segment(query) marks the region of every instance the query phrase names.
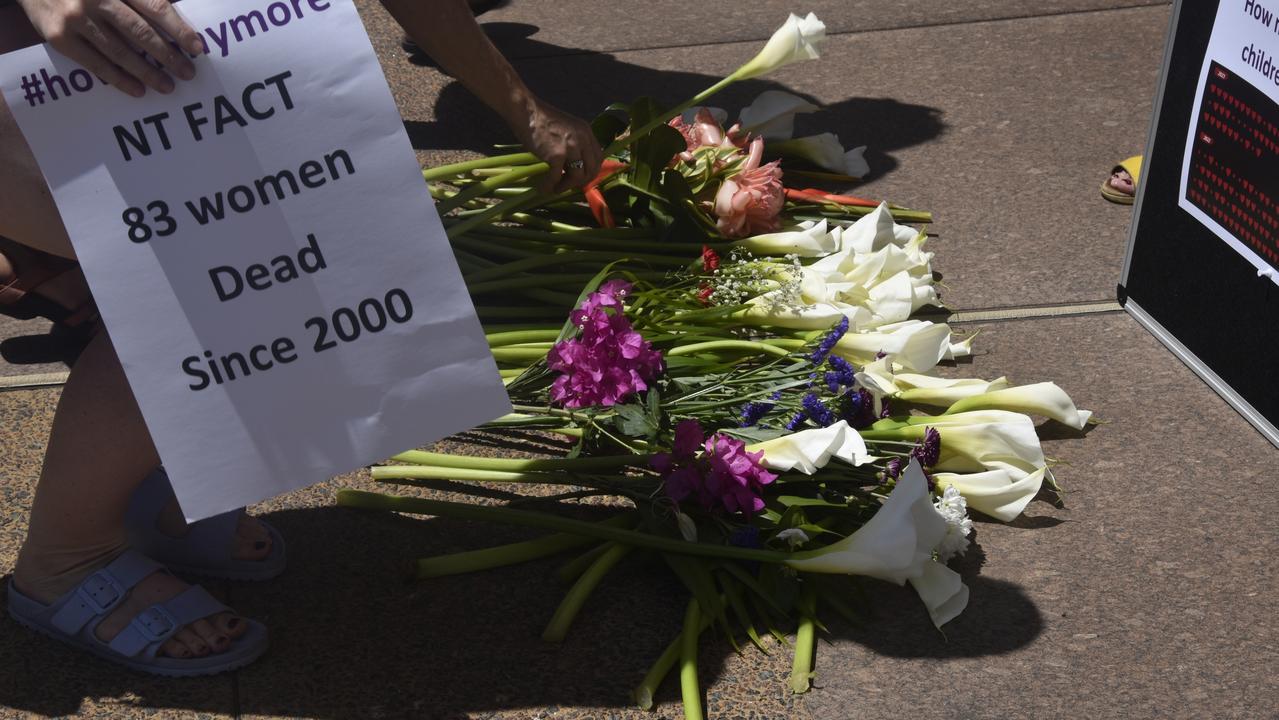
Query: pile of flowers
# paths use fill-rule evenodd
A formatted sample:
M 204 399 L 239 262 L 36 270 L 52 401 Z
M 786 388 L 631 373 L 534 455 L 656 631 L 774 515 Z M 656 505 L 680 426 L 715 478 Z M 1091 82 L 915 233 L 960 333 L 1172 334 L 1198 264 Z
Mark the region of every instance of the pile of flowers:
M 870 578 L 914 587 L 925 613 L 938 628 L 961 614 L 969 591 L 948 562 L 970 546 L 973 512 L 1003 523 L 1015 519 L 1053 477 L 1036 434 L 1034 415 L 1080 430 L 1092 419 L 1052 382 L 1015 386 L 1006 379 L 955 378 L 940 369 L 972 353 L 972 341 L 936 319 L 943 313 L 923 228 L 930 214 L 836 192 L 786 186 L 793 175 L 849 184 L 867 172 L 862 147 L 845 150 L 833 134 L 793 139 L 794 114 L 817 109 L 801 98 L 777 90 L 763 93 L 726 128 L 728 113 L 705 104 L 714 91 L 817 54 L 824 27 L 813 15 L 790 17 L 755 58 L 706 91 L 669 109 L 644 98 L 593 122 L 609 159 L 586 191 L 541 195 L 532 184 L 548 167 L 529 154 L 501 155 L 424 170 L 515 411 L 480 428 L 491 433 L 539 431 L 572 444 L 563 458 L 488 458 L 414 450 L 371 470 L 379 482 L 428 485 L 435 481 L 568 486 L 548 511 L 343 490 L 339 505 L 529 526 L 548 533 L 527 542 L 417 561 L 419 578 L 477 571 L 577 550 L 557 574 L 571 584 L 543 636 L 562 641 L 593 591 L 631 552 L 657 553 L 690 591 L 683 630 L 634 688 L 636 704 L 651 709 L 656 688 L 677 666 L 686 718 L 702 717 L 696 663 L 698 637 L 716 630 L 759 647 L 794 631 L 792 691 L 809 689 L 821 614 L 858 615 L 851 583 Z M 572 505 L 587 497 L 601 498 L 618 511 L 602 523 L 575 519 Z

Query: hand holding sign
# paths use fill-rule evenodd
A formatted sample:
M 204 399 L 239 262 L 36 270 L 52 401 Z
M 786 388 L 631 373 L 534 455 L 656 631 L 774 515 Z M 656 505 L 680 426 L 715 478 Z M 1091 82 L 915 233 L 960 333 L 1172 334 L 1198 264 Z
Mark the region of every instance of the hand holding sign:
M 178 47 L 171 44 L 160 32 L 176 40 L 179 46 L 193 56 L 203 53 L 203 44 L 195 31 L 180 17 L 167 0 L 18 0 L 36 29 L 55 49 L 83 66 L 102 80 L 135 97 L 144 95 L 143 84 L 163 93 L 173 92 L 174 84 L 169 75 L 147 62 L 134 48 L 139 48 L 181 79 L 188 80 L 194 77 L 194 66 Z

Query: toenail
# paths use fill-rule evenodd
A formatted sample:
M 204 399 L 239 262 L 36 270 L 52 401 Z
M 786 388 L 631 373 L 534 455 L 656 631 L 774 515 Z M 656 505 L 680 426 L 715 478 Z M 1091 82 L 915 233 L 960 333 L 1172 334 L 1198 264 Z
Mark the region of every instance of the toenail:
M 240 618 L 231 618 L 227 623 L 227 627 L 230 629 L 234 629 L 238 627 L 240 623 Z
M 229 644 L 229 638 L 225 636 L 219 636 L 214 640 L 218 646 Z

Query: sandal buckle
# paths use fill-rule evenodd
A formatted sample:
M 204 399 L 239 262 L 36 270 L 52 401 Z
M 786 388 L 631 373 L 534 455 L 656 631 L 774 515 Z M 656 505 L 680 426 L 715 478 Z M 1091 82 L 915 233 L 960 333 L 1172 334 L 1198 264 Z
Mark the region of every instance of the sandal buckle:
M 78 589 L 77 594 L 86 605 L 95 610 L 95 614 L 103 614 L 114 608 L 123 598 L 125 594 L 125 590 L 111 575 L 104 572 L 98 571 L 89 576 Z
M 160 606 L 152 606 L 138 614 L 133 621 L 140 632 L 151 642 L 167 639 L 178 627 L 176 619 Z

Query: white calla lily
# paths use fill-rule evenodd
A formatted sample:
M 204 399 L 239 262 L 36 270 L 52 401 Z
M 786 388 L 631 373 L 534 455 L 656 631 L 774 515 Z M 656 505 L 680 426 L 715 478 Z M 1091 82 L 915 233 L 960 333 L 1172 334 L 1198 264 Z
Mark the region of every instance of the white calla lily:
M 919 235 L 919 231 L 908 226 L 896 224 L 886 203 L 881 203 L 875 210 L 859 219 L 843 233 L 845 246 L 858 253 L 869 253 L 879 249 L 888 244 L 894 244 L 903 247 Z
M 963 474 L 944 472 L 934 472 L 932 476 L 939 491 L 952 486 L 962 494 L 970 507 L 1002 522 L 1008 522 L 1016 518 L 1039 492 L 1048 469 L 1042 467 L 1029 474 L 1013 466 L 984 472 Z
M 1047 465 L 1031 418 L 1019 413 L 1001 410 L 982 410 L 936 416 L 912 417 L 903 423 L 881 422 L 861 433 L 866 440 L 920 440 L 929 426 L 941 433 L 940 459 L 935 466 L 935 470 L 959 473 L 971 473 L 999 469 L 1013 469 L 1029 474 Z
M 761 463 L 768 469 L 782 472 L 795 471 L 810 475 L 826 465 L 833 456 L 851 465 L 858 466 L 871 461 L 865 442 L 857 431 L 842 420 L 827 427 L 804 430 L 747 446 L 747 452 L 764 451 Z
M 999 409 L 1046 417 L 1060 422 L 1076 429 L 1083 429 L 1091 416 L 1091 411 L 1078 410 L 1072 400 L 1059 386 L 1051 382 L 1043 382 L 1034 384 L 993 390 L 982 394 L 965 398 L 956 402 L 946 414 L 987 409 Z
M 816 111 L 817 106 L 792 93 L 779 90 L 765 90 L 752 103 L 741 111 L 739 121 L 745 131 L 760 135 L 767 140 L 786 140 L 792 137 L 795 114 Z
M 822 549 L 804 553 L 785 563 L 796 570 L 810 572 L 863 575 L 901 584 L 908 580 L 922 577 L 927 571 L 926 564 L 933 563 L 933 551 L 948 531 L 946 520 L 935 510 L 922 470 L 913 459 L 881 507 L 867 523 L 851 535 Z
M 776 30 L 764 47 L 759 53 L 730 76 L 734 80 L 743 80 L 758 77 L 795 62 L 821 57 L 817 47 L 825 38 L 825 26 L 811 11 L 804 19 L 791 13 L 783 25 Z
M 862 177 L 870 171 L 864 157 L 866 145 L 846 151 L 835 134 L 828 132 L 812 136 L 772 142 L 768 146 L 768 152 L 785 157 L 789 157 L 802 159 L 831 172 L 858 178 Z
M 899 393 L 898 397 L 904 401 L 924 405 L 949 408 L 963 399 L 1008 387 L 1008 381 L 1004 376 L 991 381 L 972 378 L 948 379 L 913 373 L 896 374 L 893 379 Z
M 939 562 L 933 561 L 924 565 L 923 571 L 919 577 L 911 578 L 910 582 L 925 605 L 934 624 L 938 628 L 958 616 L 966 608 L 969 597 L 969 588 L 963 584 L 960 575 Z
M 950 331 L 948 325 L 919 320 L 907 320 L 878 327 L 874 331 L 845 334 L 836 345 L 835 353 L 859 364 L 871 363 L 879 352 L 884 352 L 907 370 L 918 372 L 930 370 L 943 358 L 949 345 Z
M 971 334 L 961 341 L 951 343 L 947 351 L 945 359 L 950 360 L 963 357 L 967 357 L 972 355 L 972 345 L 977 335 Z
M 778 256 L 794 254 L 804 257 L 819 257 L 828 255 L 840 249 L 842 229 L 837 227 L 832 229 L 824 219 L 817 222 L 808 221 L 801 224 L 800 229 L 789 231 L 765 234 L 743 239 L 735 242 L 735 246 L 744 248 L 757 255 L 766 255 Z

